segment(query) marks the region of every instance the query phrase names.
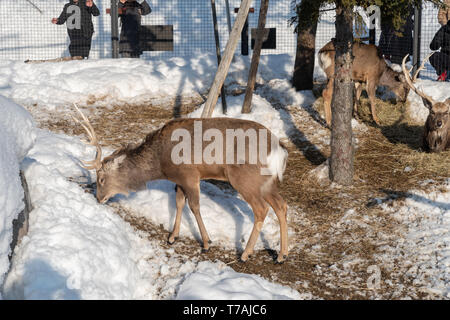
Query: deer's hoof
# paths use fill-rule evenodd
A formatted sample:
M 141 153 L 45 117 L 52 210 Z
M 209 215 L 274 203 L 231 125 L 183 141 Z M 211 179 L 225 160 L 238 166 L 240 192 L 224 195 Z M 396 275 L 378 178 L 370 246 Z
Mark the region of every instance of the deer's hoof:
M 174 237 L 172 240 L 170 236 L 167 242 L 169 245 L 173 245 L 178 239 L 178 237 Z
M 284 264 L 284 263 L 287 259 L 287 255 L 283 255 L 282 257 L 278 257 L 275 261 L 275 264 L 278 265 Z
M 208 253 L 210 249 L 211 248 L 205 248 L 207 249 L 203 248 L 201 249 L 201 253 Z

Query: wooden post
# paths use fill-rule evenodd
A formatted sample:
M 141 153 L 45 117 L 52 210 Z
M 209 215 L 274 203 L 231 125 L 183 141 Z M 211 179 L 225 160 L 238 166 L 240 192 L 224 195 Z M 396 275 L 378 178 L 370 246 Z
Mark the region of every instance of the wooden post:
M 211 0 L 212 15 L 213 17 L 214 32 L 216 47 L 216 53 L 218 65 L 220 65 L 221 60 L 220 43 L 218 28 L 217 19 L 217 15 L 216 11 L 215 0 Z M 222 113 L 225 114 L 227 113 L 227 106 L 225 92 L 225 86 L 223 85 L 221 89 Z
M 268 13 L 269 0 L 261 0 L 260 12 L 259 16 L 257 33 L 255 45 L 253 52 L 251 64 L 246 91 L 245 97 L 242 109 L 242 113 L 250 113 L 253 94 L 254 89 L 256 81 L 256 77 L 260 59 L 260 56 L 264 40 L 264 33 L 266 21 L 267 11 Z
M 228 41 L 225 50 L 224 55 L 218 69 L 207 99 L 202 115 L 203 118 L 211 117 L 215 106 L 217 102 L 219 93 L 222 87 L 228 72 L 235 51 L 238 43 L 239 38 L 250 8 L 251 0 L 243 0 L 236 19 L 234 24 Z

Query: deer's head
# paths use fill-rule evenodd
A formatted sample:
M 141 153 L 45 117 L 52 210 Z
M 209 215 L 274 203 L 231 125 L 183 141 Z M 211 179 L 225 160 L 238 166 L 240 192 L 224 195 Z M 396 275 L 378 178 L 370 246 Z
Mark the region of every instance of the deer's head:
M 129 189 L 126 180 L 126 169 L 124 165 L 127 155 L 123 150 L 118 150 L 102 160 L 102 150 L 95 132 L 89 121 L 83 113 L 82 113 L 75 104 L 76 109 L 83 119 L 80 120 L 74 117 L 72 118 L 84 128 L 89 138 L 89 141 L 84 141 L 88 144 L 96 147 L 96 156 L 94 160 L 84 162 L 82 167 L 88 170 L 96 170 L 96 174 L 97 178 L 96 183 L 97 187 L 96 196 L 99 203 L 106 203 L 109 199 L 117 194 L 123 194 L 127 195 Z
M 424 106 L 428 108 L 430 113 L 426 121 L 424 140 L 427 145 L 426 148 L 433 152 L 439 152 L 444 150 L 447 146 L 450 129 L 450 98 L 443 102 L 437 102 L 427 95 L 421 90 L 417 89 L 414 85 L 414 83 L 417 78 L 419 72 L 424 69 L 424 66 L 433 53 L 430 53 L 424 61 L 412 79 L 410 76 L 411 70 L 409 71 L 405 67 L 407 56 L 403 59 L 402 68 L 408 84 L 415 93 L 419 95 L 422 99 Z

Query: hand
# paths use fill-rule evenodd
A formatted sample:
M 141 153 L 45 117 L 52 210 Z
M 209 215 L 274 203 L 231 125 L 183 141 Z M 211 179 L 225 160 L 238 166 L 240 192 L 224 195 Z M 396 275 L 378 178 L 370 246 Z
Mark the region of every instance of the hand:
M 54 24 L 57 24 L 58 20 L 57 18 L 54 18 L 50 21 Z
M 121 3 L 125 3 L 127 1 L 125 0 L 120 0 Z
M 92 7 L 93 5 L 93 0 L 86 0 L 86 6 L 88 7 Z

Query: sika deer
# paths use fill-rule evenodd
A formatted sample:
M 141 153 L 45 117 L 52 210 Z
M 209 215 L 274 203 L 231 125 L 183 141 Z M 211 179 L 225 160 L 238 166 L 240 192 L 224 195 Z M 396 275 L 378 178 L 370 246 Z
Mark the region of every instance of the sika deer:
M 425 64 L 433 53 L 432 53 L 426 57 L 421 66 L 416 72 L 412 80 L 411 77 L 410 72 L 406 68 L 406 60 L 408 55 L 403 59 L 402 68 L 408 84 L 413 91 L 422 98 L 423 103 L 430 111 L 425 124 L 423 140 L 423 148 L 429 152 L 441 152 L 450 148 L 450 98 L 443 102 L 436 102 L 422 91 L 418 89 L 413 85 L 420 71 L 424 69 Z
M 243 262 L 252 254 L 270 205 L 274 210 L 280 224 L 280 251 L 276 263 L 282 263 L 288 256 L 287 219 L 287 204 L 278 192 L 278 183 L 282 178 L 287 159 L 287 151 L 267 128 L 255 122 L 228 118 L 196 119 L 178 119 L 170 121 L 161 128 L 147 135 L 144 142 L 137 146 L 120 149 L 102 160 L 102 151 L 94 130 L 88 120 L 78 108 L 82 121 L 74 118 L 86 131 L 90 139 L 89 143 L 97 148 L 96 159 L 86 163 L 85 169 L 97 171 L 97 201 L 103 204 L 116 194 L 126 194 L 130 191 L 136 191 L 144 187 L 149 180 L 166 179 L 176 183 L 176 217 L 173 229 L 168 240 L 171 245 L 178 238 L 183 208 L 187 199 L 191 210 L 195 216 L 202 239 L 204 250 L 208 250 L 211 242 L 200 214 L 200 180 L 209 179 L 228 181 L 250 205 L 254 214 L 254 226 L 245 249 L 241 256 Z M 228 133 L 232 138 L 231 149 L 224 145 L 211 151 L 212 142 L 207 145 L 205 141 L 212 141 L 213 136 L 215 144 Z M 201 135 L 199 155 L 197 135 L 199 126 L 206 133 Z M 264 141 L 262 132 L 269 135 L 270 141 Z M 193 139 L 185 139 L 180 143 L 180 138 L 186 134 Z M 235 138 L 245 144 L 234 145 Z M 202 154 L 211 156 L 202 160 Z M 260 158 L 255 161 L 254 156 L 259 154 Z M 259 136 L 251 133 L 259 131 Z M 178 157 L 182 152 L 182 162 Z M 269 155 L 264 159 L 264 151 Z
M 353 46 L 353 52 L 354 58 L 352 70 L 352 76 L 355 83 L 356 93 L 356 97 L 354 107 L 354 113 L 356 117 L 359 102 L 363 89 L 362 85 L 365 83 L 370 102 L 372 117 L 376 124 L 381 124 L 376 114 L 375 104 L 376 90 L 378 86 L 385 86 L 395 93 L 402 102 L 406 101 L 409 91 L 409 87 L 405 80 L 404 76 L 401 72 L 397 72 L 390 68 L 382 56 L 378 47 L 355 42 Z M 335 71 L 335 48 L 332 40 L 319 51 L 319 64 L 326 74 L 328 79 L 328 83 L 326 88 L 323 92 L 324 103 L 325 107 L 325 115 L 328 126 L 331 126 L 331 104 L 333 95 Z

